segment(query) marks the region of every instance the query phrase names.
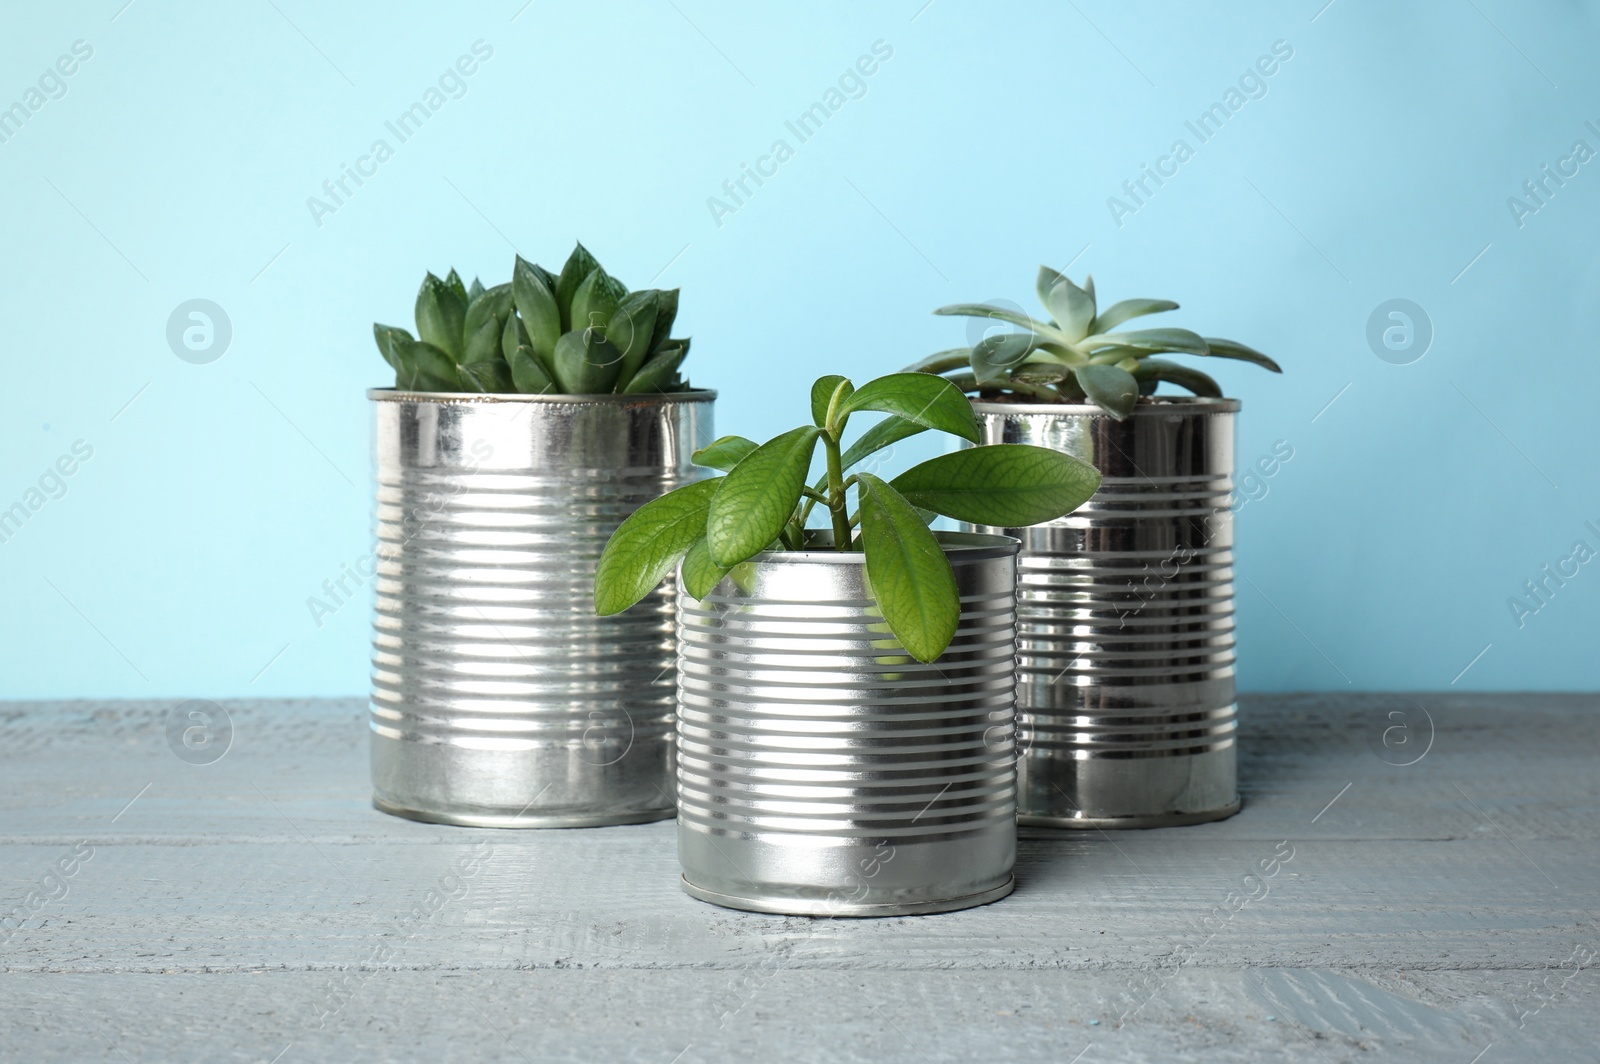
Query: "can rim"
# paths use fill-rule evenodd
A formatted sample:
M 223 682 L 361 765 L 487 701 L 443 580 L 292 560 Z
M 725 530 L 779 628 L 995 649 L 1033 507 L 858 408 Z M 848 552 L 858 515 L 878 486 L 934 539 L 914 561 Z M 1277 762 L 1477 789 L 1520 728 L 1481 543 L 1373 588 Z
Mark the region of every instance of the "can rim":
M 715 389 L 693 389 L 674 393 L 604 394 L 546 394 L 443 392 L 410 391 L 392 387 L 367 388 L 366 396 L 373 401 L 406 402 L 431 402 L 445 404 L 532 403 L 554 405 L 617 405 L 662 404 L 673 402 L 710 402 L 719 396 Z
M 952 561 L 980 561 L 1013 556 L 1020 552 L 1021 542 L 1012 536 L 954 531 L 934 531 L 934 536 Z M 754 555 L 747 561 L 765 564 L 817 564 L 863 565 L 866 557 L 862 551 L 838 552 L 819 544 L 818 549 L 798 550 L 768 550 Z M 830 530 L 814 529 L 809 532 L 824 543 L 832 539 Z
M 1217 398 L 1192 396 L 1144 396 L 1136 403 L 1130 416 L 1156 416 L 1176 412 L 1162 407 L 1178 407 L 1184 413 L 1209 413 L 1238 412 L 1242 406 L 1241 400 L 1227 397 Z M 1112 416 L 1098 405 L 1091 403 L 1002 402 L 973 400 L 972 407 L 977 412 L 987 414 L 1021 413 L 1028 414 L 1094 415 Z

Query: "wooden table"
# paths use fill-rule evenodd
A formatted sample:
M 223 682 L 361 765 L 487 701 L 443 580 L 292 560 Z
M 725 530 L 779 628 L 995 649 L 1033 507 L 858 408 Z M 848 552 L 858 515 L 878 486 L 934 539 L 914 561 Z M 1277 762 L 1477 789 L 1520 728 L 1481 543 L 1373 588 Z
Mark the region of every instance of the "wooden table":
M 1014 896 L 961 914 L 860 921 L 770 917 L 732 912 L 691 900 L 678 889 L 673 824 L 544 832 L 470 830 L 404 822 L 369 808 L 363 707 L 356 701 L 229 702 L 232 748 L 210 765 L 180 761 L 166 738 L 173 702 L 0 703 L 0 1059 L 23 1061 L 583 1060 L 691 1064 L 709 1061 L 1098 1061 L 1256 1060 L 1596 1061 L 1600 1048 L 1599 925 L 1600 695 L 1317 696 L 1248 697 L 1243 708 L 1243 813 L 1224 823 L 1147 832 L 1024 834 Z

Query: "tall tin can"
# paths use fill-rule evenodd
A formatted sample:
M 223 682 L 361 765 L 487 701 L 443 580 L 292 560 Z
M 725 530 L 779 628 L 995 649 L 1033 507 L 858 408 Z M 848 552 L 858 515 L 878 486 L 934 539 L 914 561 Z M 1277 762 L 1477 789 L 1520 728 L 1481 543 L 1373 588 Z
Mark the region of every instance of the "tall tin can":
M 674 750 L 675 584 L 670 580 L 625 614 L 595 617 L 592 598 L 595 567 L 610 534 L 638 506 L 703 474 L 689 456 L 712 439 L 713 391 L 652 395 L 555 396 L 418 393 L 370 390 L 376 413 L 377 561 L 370 727 L 374 805 L 385 812 L 430 822 L 493 827 L 572 827 L 641 822 L 671 817 Z
M 1093 405 L 975 404 L 986 443 L 1028 443 L 1069 453 L 1094 465 L 1104 475 L 1100 488 L 1085 506 L 1065 517 L 1032 528 L 990 529 L 1021 539 L 1019 587 L 1019 820 L 1024 824 L 1053 827 L 1132 828 L 1182 825 L 1224 818 L 1237 812 L 1232 493 L 1236 400 L 1157 396 L 1143 401 L 1121 422 Z
M 703 900 L 738 909 L 818 916 L 883 916 L 946 911 L 986 903 L 1010 893 L 1015 855 L 1015 541 L 1001 537 L 940 533 L 962 598 L 959 628 L 946 653 L 929 665 L 912 660 L 890 633 L 869 591 L 862 554 L 828 551 L 824 534 L 813 551 L 766 552 L 738 566 L 703 599 L 679 602 L 678 844 L 685 891 Z

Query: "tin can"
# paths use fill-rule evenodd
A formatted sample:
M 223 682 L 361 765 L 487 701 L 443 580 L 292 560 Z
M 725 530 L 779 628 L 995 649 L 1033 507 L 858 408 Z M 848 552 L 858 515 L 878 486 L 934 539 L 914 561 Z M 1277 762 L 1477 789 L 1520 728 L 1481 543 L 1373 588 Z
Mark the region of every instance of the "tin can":
M 418 393 L 370 390 L 376 413 L 377 561 L 370 726 L 374 805 L 385 812 L 430 822 L 493 827 L 571 827 L 643 822 L 673 816 L 676 589 L 672 579 L 620 616 L 596 617 L 592 598 L 595 567 L 610 534 L 636 507 L 702 475 L 689 456 L 712 439 L 713 391 L 652 395 L 555 396 Z
M 1096 466 L 1104 479 L 1089 503 L 1068 516 L 1029 529 L 976 529 L 1016 536 L 1022 543 L 1019 565 L 1019 820 L 1026 825 L 1093 828 L 1174 826 L 1225 818 L 1237 811 L 1232 499 L 1236 400 L 1160 396 L 1142 402 L 1121 422 L 1095 406 L 975 403 L 985 443 L 1027 443 L 1067 452 Z
M 873 916 L 939 912 L 983 904 L 1010 893 L 1015 855 L 1015 541 L 1002 537 L 940 532 L 962 598 L 958 631 L 944 655 L 927 665 L 910 658 L 890 632 L 869 591 L 862 553 L 818 550 L 766 552 L 738 566 L 701 601 L 685 597 L 679 602 L 678 841 L 685 890 L 696 898 L 737 909 L 817 916 Z

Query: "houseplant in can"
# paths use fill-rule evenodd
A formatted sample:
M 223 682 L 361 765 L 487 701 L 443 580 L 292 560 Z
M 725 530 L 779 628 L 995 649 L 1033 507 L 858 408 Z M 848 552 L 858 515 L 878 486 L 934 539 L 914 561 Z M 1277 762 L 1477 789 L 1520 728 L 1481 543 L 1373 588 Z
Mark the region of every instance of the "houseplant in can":
M 547 827 L 629 823 L 669 817 L 675 683 L 674 588 L 670 581 L 621 614 L 597 618 L 590 607 L 595 566 L 608 536 L 640 505 L 703 476 L 689 455 L 712 436 L 712 392 L 692 389 L 680 373 L 690 342 L 669 336 L 677 310 L 677 291 L 628 291 L 579 245 L 557 275 L 517 257 L 511 281 L 489 288 L 428 274 L 415 301 L 416 332 L 375 325 L 378 348 L 395 371 L 395 387 L 369 391 L 376 413 L 378 563 L 370 725 L 374 804 L 383 811 L 422 820 L 480 826 Z
M 978 443 L 981 428 L 961 390 L 937 377 L 907 372 L 855 387 L 842 376 L 823 377 L 811 389 L 812 422 L 763 443 L 725 436 L 694 456 L 727 475 L 685 486 L 639 509 L 612 537 L 598 567 L 594 605 L 604 615 L 626 610 L 679 566 L 678 841 L 684 888 L 697 898 L 736 908 L 794 914 L 868 916 L 944 911 L 988 902 L 1010 892 L 1015 851 L 1015 540 L 999 535 L 929 531 L 935 514 L 983 525 L 1023 526 L 1065 515 L 1091 495 L 1100 477 L 1086 463 L 1058 451 L 1032 446 L 977 446 L 925 461 L 889 481 L 853 467 L 896 441 L 930 429 Z M 887 414 L 848 445 L 843 441 L 852 418 Z M 826 515 L 826 528 L 808 528 L 811 515 Z M 808 485 L 819 450 L 824 472 Z
M 1177 309 L 1168 299 L 1129 299 L 1098 310 L 1092 276 L 1081 287 L 1056 270 L 1041 266 L 1036 289 L 1048 313 L 1042 322 L 1012 306 L 961 304 L 934 312 L 975 318 L 984 334 L 970 346 L 937 353 L 910 368 L 943 375 L 974 398 L 984 443 L 1023 442 L 1057 449 L 1093 463 L 1104 479 L 1086 507 L 1064 518 L 1028 527 L 974 521 L 973 530 L 1016 535 L 1021 541 L 1019 588 L 1019 810 L 1022 823 L 1063 827 L 1153 827 L 1220 819 L 1237 811 L 1232 497 L 1236 400 L 1225 398 L 1212 377 L 1164 355 L 1208 356 L 1245 361 L 1279 373 L 1275 361 L 1242 344 L 1177 328 L 1129 328 L 1132 319 Z M 1186 388 L 1192 395 L 1157 395 L 1163 382 Z

